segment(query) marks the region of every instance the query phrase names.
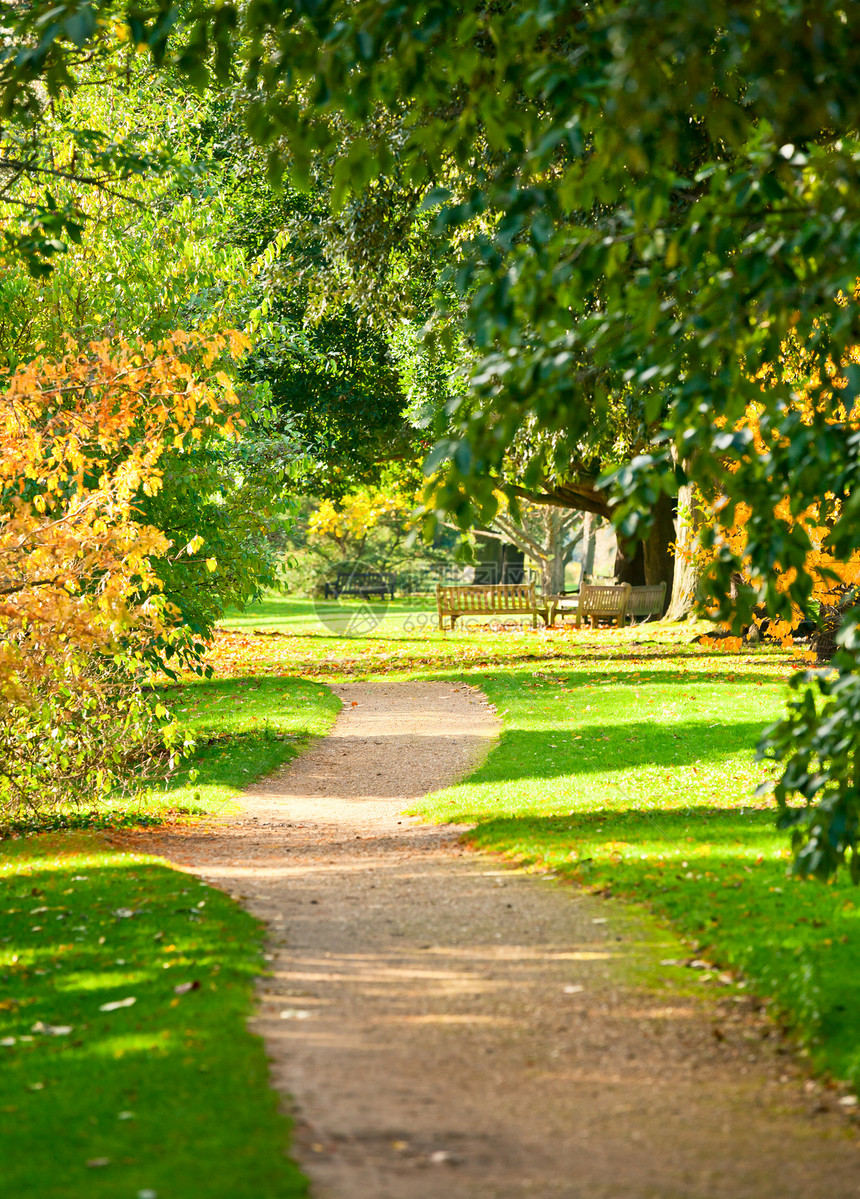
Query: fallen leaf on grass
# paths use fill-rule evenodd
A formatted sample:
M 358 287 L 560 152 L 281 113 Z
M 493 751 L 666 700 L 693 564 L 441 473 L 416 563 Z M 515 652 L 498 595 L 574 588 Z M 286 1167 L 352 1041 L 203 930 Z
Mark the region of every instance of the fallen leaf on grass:
M 583 992 L 585 989 L 583 985 L 565 985 L 562 991 L 566 994 L 575 994 Z
M 136 997 L 128 997 L 124 999 L 110 1002 L 100 1005 L 99 1010 L 103 1012 L 109 1012 L 123 1008 L 130 1007 L 136 1003 Z
M 96 1158 L 88 1159 L 85 1165 L 89 1168 L 101 1168 L 110 1164 L 110 1159 L 106 1157 L 98 1157 Z
M 128 908 L 122 907 L 115 910 L 114 915 L 118 918 L 132 918 L 135 914 L 135 910 Z
M 73 1030 L 73 1026 L 55 1025 L 46 1024 L 41 1021 L 37 1021 L 31 1028 L 31 1032 L 49 1036 L 62 1036 L 70 1034 Z
M 201 985 L 199 980 L 195 980 L 180 984 L 174 987 L 174 993 L 178 995 L 185 994 L 193 990 L 200 989 Z

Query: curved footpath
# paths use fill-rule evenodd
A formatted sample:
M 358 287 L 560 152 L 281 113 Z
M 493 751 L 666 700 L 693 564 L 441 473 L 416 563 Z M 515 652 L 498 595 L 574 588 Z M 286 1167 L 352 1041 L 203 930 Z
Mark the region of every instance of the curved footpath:
M 409 801 L 460 778 L 477 764 L 498 732 L 498 721 L 481 692 L 462 683 L 360 683 L 332 688 L 345 704 L 331 734 L 288 767 L 247 791 L 243 816 L 231 823 L 157 836 L 147 846 L 230 892 L 270 926 L 273 977 L 262 980 L 256 1030 L 266 1039 L 275 1083 L 296 1120 L 294 1153 L 312 1180 L 312 1199 L 768 1199 L 860 1196 L 860 1150 L 855 1130 L 798 1067 L 746 1001 L 664 998 L 621 981 L 658 953 L 623 907 L 518 871 L 461 848 L 458 828 L 424 826 L 400 814 Z

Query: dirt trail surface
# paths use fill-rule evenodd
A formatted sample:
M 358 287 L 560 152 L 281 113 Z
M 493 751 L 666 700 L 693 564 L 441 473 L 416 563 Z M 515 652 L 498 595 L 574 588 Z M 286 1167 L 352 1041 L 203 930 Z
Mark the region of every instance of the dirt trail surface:
M 460 848 L 457 829 L 423 826 L 401 814 L 408 801 L 464 775 L 490 747 L 498 723 L 480 691 L 450 683 L 366 683 L 334 687 L 345 704 L 332 733 L 289 767 L 246 792 L 244 814 L 233 823 L 157 837 L 154 848 L 237 896 L 270 926 L 273 977 L 263 980 L 256 1028 L 268 1044 L 274 1080 L 296 1118 L 295 1154 L 311 1178 L 313 1199 L 759 1199 L 860 1196 L 860 1155 L 855 1132 L 830 1093 L 809 1082 L 748 1002 L 685 999 L 668 987 L 665 997 L 624 982 L 637 958 L 657 953 L 622 907 L 501 865 Z

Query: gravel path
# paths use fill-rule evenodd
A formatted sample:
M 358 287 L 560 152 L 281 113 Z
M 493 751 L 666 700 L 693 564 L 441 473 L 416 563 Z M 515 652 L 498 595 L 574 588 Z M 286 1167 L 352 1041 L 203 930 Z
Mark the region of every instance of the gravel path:
M 450 683 L 360 683 L 332 688 L 345 704 L 332 733 L 292 765 L 248 791 L 244 815 L 232 823 L 156 837 L 147 845 L 237 896 L 270 926 L 273 977 L 262 980 L 256 1029 L 267 1040 L 274 1080 L 296 1118 L 295 1153 L 312 1180 L 312 1199 L 779 1199 L 860 1197 L 860 1155 L 855 1131 L 827 1091 L 808 1081 L 766 1022 L 744 1002 L 686 999 L 669 987 L 664 999 L 621 982 L 633 964 L 658 952 L 624 908 L 526 874 L 460 848 L 457 829 L 423 826 L 401 814 L 408 801 L 461 777 L 479 761 L 496 735 L 499 722 L 479 690 Z

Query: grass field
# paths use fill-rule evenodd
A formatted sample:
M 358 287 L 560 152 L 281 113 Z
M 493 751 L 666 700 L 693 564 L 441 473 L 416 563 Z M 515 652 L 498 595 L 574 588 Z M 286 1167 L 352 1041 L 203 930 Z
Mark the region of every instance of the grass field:
M 243 612 L 232 614 L 226 623 L 230 628 L 247 632 L 277 630 L 340 636 L 360 636 L 364 633 L 431 632 L 437 628 L 436 605 L 425 597 L 380 601 L 377 596 L 366 600 L 344 598 L 337 600 L 285 599 L 281 597 L 270 597 L 254 602 Z
M 505 728 L 500 742 L 478 773 L 454 788 L 430 797 L 415 810 L 428 819 L 473 823 L 473 843 L 591 888 L 638 902 L 686 938 L 691 959 L 711 964 L 712 970 L 665 965 L 666 980 L 724 981 L 731 976 L 769 1000 L 821 1069 L 860 1084 L 860 1013 L 853 998 L 860 987 L 860 894 L 844 876 L 828 887 L 787 877 L 790 858 L 785 835 L 775 829 L 773 806 L 753 794 L 772 768 L 753 757 L 761 731 L 782 713 L 792 663 L 785 653 L 763 648 L 727 656 L 692 644 L 692 629 L 657 625 L 619 632 L 465 630 L 454 635 L 379 626 L 367 637 L 334 637 L 298 615 L 289 599 L 271 603 L 265 637 L 226 633 L 218 657 L 225 672 L 249 657 L 259 671 L 292 672 L 323 680 L 370 677 L 463 678 L 483 688 L 497 708 Z
M 245 1029 L 256 977 L 265 971 L 261 927 L 228 897 L 157 861 L 114 849 L 102 832 L 75 830 L 74 826 L 117 825 L 223 815 L 246 784 L 296 754 L 309 737 L 326 732 L 340 705 L 328 689 L 301 679 L 241 677 L 188 682 L 164 690 L 167 699 L 197 736 L 199 750 L 170 785 L 133 801 L 118 800 L 99 813 L 69 809 L 50 819 L 68 830 L 0 841 L 0 1192 L 21 1199 L 113 1199 L 117 1196 L 180 1199 L 289 1199 L 306 1194 L 304 1181 L 285 1155 L 289 1130 L 270 1091 L 263 1045 Z M 102 1004 L 135 1001 L 103 1012 Z M 46 1145 L 47 1130 L 63 1131 Z M 193 784 L 186 776 L 192 765 L 198 772 Z
M 289 1199 L 305 1194 L 304 1181 L 284 1153 L 289 1131 L 269 1087 L 263 1045 L 245 1030 L 255 976 L 263 970 L 261 927 L 226 896 L 156 861 L 111 849 L 99 834 L 64 832 L 3 843 L 0 871 L 0 984 L 0 1156 L 3 1194 L 15 1199 L 153 1199 Z
M 342 630 L 322 623 L 312 604 L 275 598 L 227 623 L 209 655 L 217 677 L 165 689 L 166 698 L 198 736 L 195 783 L 181 776 L 131 809 L 120 804 L 107 816 L 120 822 L 219 815 L 250 780 L 296 753 L 307 738 L 326 731 L 339 705 L 324 683 L 364 677 L 462 679 L 481 687 L 496 706 L 504 728 L 499 744 L 472 778 L 426 799 L 417 810 L 428 819 L 472 823 L 474 844 L 606 894 L 625 897 L 687 940 L 688 951 L 651 966 L 657 982 L 678 988 L 734 981 L 770 1000 L 820 1069 L 860 1083 L 860 1014 L 853 998 L 860 986 L 860 895 L 844 877 L 827 887 L 790 879 L 786 838 L 774 829 L 772 807 L 752 794 L 770 768 L 753 760 L 758 734 L 782 711 L 791 664 L 784 653 L 761 649 L 729 657 L 691 643 L 693 630 L 659 626 L 599 633 L 495 627 L 438 634 L 432 612 L 407 605 Z M 264 969 L 257 925 L 227 898 L 158 863 L 112 849 L 100 833 L 72 831 L 6 841 L 0 847 L 2 1057 L 0 1159 L 10 1195 L 54 1199 L 126 1196 L 281 1199 L 302 1193 L 302 1183 L 283 1155 L 287 1131 L 268 1090 L 261 1046 L 244 1031 L 254 975 Z M 38 1139 L 47 1127 L 68 1130 L 55 1154 L 37 1153 Z M 101 1005 L 131 998 L 135 1003 L 103 1013 Z

